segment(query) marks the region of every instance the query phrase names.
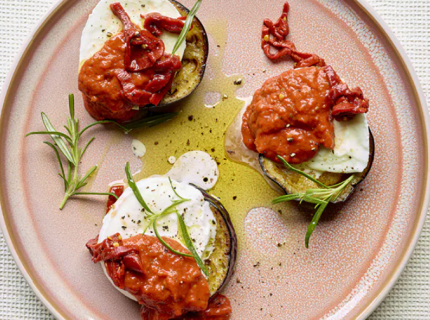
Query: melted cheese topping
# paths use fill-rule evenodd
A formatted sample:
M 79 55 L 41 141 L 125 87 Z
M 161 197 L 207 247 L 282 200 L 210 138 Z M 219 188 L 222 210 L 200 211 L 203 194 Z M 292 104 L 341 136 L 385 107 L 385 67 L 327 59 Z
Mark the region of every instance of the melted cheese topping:
M 303 165 L 313 170 L 328 172 L 349 173 L 362 172 L 367 166 L 369 159 L 369 130 L 367 120 L 365 114 L 357 114 L 352 120 L 339 122 L 340 121 L 333 121 L 335 133 L 335 148 L 332 150 L 321 147 L 316 156 Z

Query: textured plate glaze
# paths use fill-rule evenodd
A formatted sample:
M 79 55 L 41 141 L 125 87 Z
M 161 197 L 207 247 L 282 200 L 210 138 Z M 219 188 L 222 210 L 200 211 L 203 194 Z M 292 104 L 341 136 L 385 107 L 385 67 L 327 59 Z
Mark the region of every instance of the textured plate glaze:
M 233 319 L 363 319 L 376 307 L 392 286 L 406 263 L 419 236 L 428 204 L 428 121 L 422 93 L 407 58 L 384 24 L 359 1 L 321 0 L 291 0 L 291 38 L 301 50 L 317 53 L 326 59 L 350 85 L 360 85 L 371 101 L 369 120 L 376 143 L 376 154 L 373 167 L 368 177 L 346 206 L 336 208 L 322 219 L 313 237 L 310 249 L 306 250 L 303 245 L 305 228 L 310 218 L 291 206 L 282 206 L 282 215 L 268 209 L 247 211 L 266 204 L 273 192 L 255 172 L 246 167 L 225 161 L 220 166 L 221 181 L 215 190 L 229 211 L 238 233 L 239 251 L 236 273 L 226 290 L 234 309 Z M 96 0 L 86 1 L 63 1 L 49 13 L 24 48 L 4 88 L 0 135 L 0 179 L 2 214 L 0 221 L 10 248 L 22 272 L 39 297 L 59 319 L 139 319 L 138 306 L 122 296 L 110 285 L 98 266 L 91 263 L 84 243 L 98 233 L 106 199 L 88 198 L 70 201 L 62 212 L 57 209 L 62 196 L 61 182 L 55 175 L 56 165 L 54 157 L 42 143 L 43 137 L 23 138 L 28 131 L 41 129 L 40 111 L 45 111 L 56 125 L 64 123 L 67 111 L 67 93 L 76 93 L 77 115 L 85 124 L 92 120 L 83 109 L 77 86 L 77 70 L 80 33 Z M 250 95 L 266 78 L 292 66 L 290 62 L 270 63 L 259 50 L 259 36 L 263 17 L 278 18 L 282 5 L 282 0 L 234 1 L 204 1 L 199 15 L 211 37 L 211 53 L 208 73 L 199 91 L 210 90 L 218 80 L 210 78 L 217 73 L 217 44 L 223 52 L 222 69 L 227 74 L 240 73 L 246 82 L 237 93 L 243 97 Z M 143 170 L 147 173 L 161 173 L 169 166 L 160 156 L 180 153 L 187 149 L 180 133 L 193 128 L 182 125 L 190 109 L 210 120 L 218 114 L 224 121 L 232 120 L 239 108 L 227 102 L 209 110 L 202 105 L 182 104 L 183 115 L 169 124 L 138 135 L 147 144 L 152 143 L 143 161 Z M 84 167 L 99 163 L 100 169 L 88 189 L 104 190 L 109 182 L 123 177 L 124 162 L 131 160 L 135 169 L 142 165 L 132 154 L 130 146 L 131 137 L 110 128 L 99 128 L 92 131 L 98 137 L 84 161 Z M 158 133 L 172 131 L 172 143 L 157 151 L 153 143 Z M 227 122 L 213 127 L 221 133 L 227 126 Z M 183 0 L 188 7 L 193 1 Z M 202 142 L 201 149 L 209 147 Z M 218 147 L 218 156 L 223 156 Z

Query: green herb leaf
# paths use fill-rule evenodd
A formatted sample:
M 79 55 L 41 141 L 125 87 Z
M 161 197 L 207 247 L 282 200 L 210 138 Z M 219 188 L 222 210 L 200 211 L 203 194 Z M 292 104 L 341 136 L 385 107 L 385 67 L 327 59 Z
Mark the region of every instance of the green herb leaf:
M 31 135 L 43 135 L 47 134 L 52 136 L 51 137 L 55 136 L 56 138 L 61 137 L 65 138 L 68 142 L 71 142 L 70 137 L 67 135 L 61 132 L 57 131 L 38 131 L 36 132 L 31 132 L 27 134 L 26 133 L 26 137 L 30 136 Z M 55 142 L 55 139 L 54 140 Z
M 176 188 L 174 188 L 172 181 L 170 177 L 168 177 L 171 188 L 177 197 L 181 199 L 181 200 L 185 200 L 189 201 L 189 199 L 185 199 L 178 194 L 176 190 Z
M 62 177 L 65 177 L 65 174 L 62 162 L 60 156 L 60 155 L 56 147 L 51 143 L 47 141 L 44 141 L 44 145 L 45 144 L 51 147 L 54 151 L 56 155 L 60 168 Z
M 146 203 L 141 194 L 135 182 L 131 173 L 130 168 L 129 162 L 127 162 L 125 169 L 128 183 L 138 201 L 141 205 L 148 213 L 149 214 L 154 214 Z
M 165 209 L 164 209 L 162 213 L 160 213 L 160 216 L 164 216 L 174 212 L 176 211 L 176 207 L 182 203 L 189 201 L 191 200 L 187 199 L 179 199 L 181 200 L 177 200 L 173 201 L 173 203 Z
M 80 157 L 82 158 L 89 145 L 94 141 L 95 137 L 92 137 L 87 143 L 84 148 L 82 152 L 80 153 Z
M 279 158 L 286 168 L 287 168 L 304 176 L 310 180 L 314 182 L 324 188 L 328 188 L 328 186 L 317 180 L 311 176 L 300 170 L 292 166 L 282 157 L 278 155 L 277 157 Z
M 351 183 L 354 177 L 354 175 L 351 175 L 349 178 L 344 181 L 343 182 L 343 183 L 339 185 L 335 185 L 336 187 L 337 192 L 335 193 L 333 197 L 333 201 L 335 201 L 346 187 Z
M 186 38 L 186 36 L 192 24 L 194 18 L 202 2 L 202 0 L 197 0 L 192 8 L 189 12 L 185 21 L 184 26 L 174 46 L 172 51 L 172 55 L 174 55 Z
M 64 155 L 72 164 L 76 165 L 76 162 L 71 153 L 69 149 L 66 145 L 62 138 L 60 136 L 51 134 L 51 136 L 57 146 Z M 48 131 L 53 132 L 57 132 L 57 131 L 51 123 L 49 119 L 46 114 L 42 112 L 41 114 L 44 125 L 47 130 Z M 67 141 L 68 141 L 70 144 L 72 139 L 69 137 Z
M 118 196 L 114 193 L 104 192 L 106 193 L 100 192 L 101 193 L 97 192 L 74 192 L 73 195 L 103 195 L 112 196 L 116 198 L 118 201 Z
M 102 121 L 97 121 L 87 126 L 83 129 L 80 131 L 79 136 L 81 136 L 85 131 L 94 126 L 101 124 L 105 124 L 109 123 L 114 124 L 120 128 L 126 133 L 128 133 L 132 130 L 130 129 L 129 129 L 115 121 L 111 120 L 100 120 Z
M 179 213 L 180 212 L 176 212 L 180 227 L 182 236 L 185 242 L 186 246 L 193 256 L 203 273 L 207 276 L 209 276 L 209 273 L 207 269 L 197 252 L 189 235 L 187 227 L 182 217 Z
M 303 196 L 300 194 L 287 194 L 289 195 L 284 195 L 276 198 L 272 200 L 272 203 L 275 204 L 288 201 L 300 199 Z
M 310 238 L 318 223 L 321 216 L 331 199 L 331 197 L 323 204 L 319 205 L 319 206 L 313 217 L 311 222 L 308 226 L 307 232 L 305 238 L 305 247 L 308 248 Z
M 164 114 L 159 114 L 150 116 L 137 121 L 132 122 L 130 123 L 124 124 L 124 128 L 129 131 L 142 127 L 153 127 L 161 124 L 175 117 L 178 113 L 162 113 Z
M 74 120 L 74 96 L 73 94 L 69 94 L 69 112 L 72 120 L 73 118 Z
M 172 252 L 176 254 L 181 256 L 194 258 L 194 256 L 190 254 L 183 253 L 174 249 L 162 238 L 158 232 L 156 224 L 157 218 L 153 220 L 152 226 L 155 234 L 159 241 L 168 249 Z
M 72 178 L 72 166 L 71 162 L 68 162 L 68 176 L 67 181 L 69 186 L 70 185 Z
M 146 235 L 145 234 L 147 230 L 152 224 L 153 219 L 152 221 L 150 218 L 149 222 L 145 227 L 142 233 L 142 235 Z
M 319 204 L 323 204 L 327 201 L 320 199 L 318 194 L 311 194 L 305 193 L 301 199 L 301 201 L 303 201 L 314 204 L 318 205 Z M 331 194 L 327 195 L 330 196 Z
M 97 165 L 94 166 L 88 170 L 84 177 L 78 182 L 75 188 L 75 190 L 77 190 L 86 185 L 86 181 L 92 174 L 97 168 Z

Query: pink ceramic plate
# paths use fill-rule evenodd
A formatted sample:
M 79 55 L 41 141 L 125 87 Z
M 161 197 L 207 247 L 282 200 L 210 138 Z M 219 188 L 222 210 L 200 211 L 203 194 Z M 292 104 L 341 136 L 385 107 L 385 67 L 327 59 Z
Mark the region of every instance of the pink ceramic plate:
M 219 160 L 221 178 L 215 190 L 229 211 L 238 234 L 239 253 L 235 274 L 225 292 L 233 302 L 233 319 L 363 319 L 371 313 L 391 288 L 408 260 L 421 230 L 428 205 L 428 121 L 424 98 L 408 59 L 385 25 L 362 0 L 291 0 L 291 38 L 302 51 L 314 52 L 326 59 L 351 86 L 360 85 L 372 102 L 368 117 L 376 143 L 376 155 L 371 172 L 347 205 L 325 215 L 312 238 L 310 249 L 306 250 L 303 244 L 305 229 L 309 219 L 291 206 L 285 206 L 282 215 L 275 215 L 270 211 L 248 211 L 257 206 L 263 206 L 274 193 L 257 173 L 247 167 L 224 160 L 222 134 L 241 107 L 231 95 L 213 110 L 195 102 L 207 91 L 222 93 L 233 92 L 231 79 L 222 74 L 238 74 L 245 80 L 237 95 L 244 97 L 250 95 L 268 77 L 279 73 L 292 65 L 287 61 L 274 64 L 265 58 L 259 47 L 262 18 L 277 18 L 281 11 L 283 0 L 233 1 L 223 0 L 203 2 L 199 15 L 210 36 L 209 68 L 204 80 L 194 96 L 179 106 L 183 111 L 179 117 L 168 124 L 126 136 L 114 129 L 101 127 L 91 132 L 98 137 L 84 160 L 84 169 L 98 162 L 100 169 L 87 190 L 104 190 L 109 182 L 124 177 L 123 170 L 126 161 L 131 160 L 135 170 L 142 165 L 132 154 L 130 144 L 132 136 L 143 140 L 149 150 L 143 160 L 143 174 L 163 173 L 169 168 L 165 155 L 178 155 L 190 149 L 211 149 L 210 143 L 216 144 L 213 153 Z M 81 1 L 63 0 L 51 11 L 37 29 L 19 56 L 3 90 L 0 135 L 0 180 L 2 213 L 0 222 L 11 251 L 22 272 L 36 293 L 58 319 L 139 319 L 139 307 L 116 291 L 101 272 L 100 266 L 93 264 L 84 246 L 86 241 L 97 234 L 103 214 L 105 199 L 95 198 L 76 199 L 69 202 L 63 212 L 57 209 L 62 196 L 61 181 L 56 175 L 55 158 L 42 143 L 43 137 L 23 138 L 27 132 L 41 129 L 40 111 L 46 112 L 57 126 L 64 123 L 67 112 L 67 93 L 76 93 L 77 115 L 84 124 L 92 121 L 83 108 L 77 88 L 77 72 L 80 35 L 87 17 L 97 0 Z M 191 114 L 197 122 L 187 121 Z M 189 7 L 193 0 L 183 0 Z

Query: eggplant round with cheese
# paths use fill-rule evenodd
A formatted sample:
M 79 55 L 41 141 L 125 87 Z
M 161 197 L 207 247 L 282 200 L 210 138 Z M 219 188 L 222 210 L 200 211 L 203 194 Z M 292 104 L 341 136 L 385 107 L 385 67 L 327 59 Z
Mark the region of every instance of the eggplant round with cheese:
M 373 161 L 374 147 L 373 137 L 370 131 L 365 113 L 367 108 L 356 109 L 357 112 L 345 113 L 340 117 L 334 115 L 334 110 L 352 106 L 356 103 L 360 107 L 367 102 L 358 88 L 350 90 L 339 78 L 330 66 L 320 67 L 311 66 L 289 70 L 268 80 L 255 93 L 252 101 L 242 116 L 242 136 L 245 146 L 259 154 L 259 163 L 264 174 L 287 194 L 305 194 L 307 190 L 317 189 L 318 184 L 303 175 L 284 166 L 279 160 L 278 155 L 297 169 L 308 174 L 327 186 L 333 186 L 346 180 L 353 174 L 353 180 L 338 194 L 329 201 L 336 202 L 343 201 L 352 193 L 354 186 L 364 179 Z M 339 92 L 342 87 L 343 93 Z
M 356 185 L 365 178 L 371 167 L 374 155 L 374 141 L 368 125 L 366 114 L 369 109 L 369 102 L 360 87 L 350 88 L 340 77 L 332 67 L 316 54 L 299 51 L 292 41 L 288 40 L 289 30 L 288 21 L 289 5 L 287 1 L 283 7 L 282 14 L 275 23 L 269 19 L 264 19 L 261 36 L 261 47 L 268 59 L 273 60 L 288 56 L 294 61 L 294 68 L 266 80 L 262 86 L 255 92 L 252 100 L 243 114 L 241 126 L 242 142 L 246 148 L 257 153 L 262 173 L 286 194 L 273 199 L 273 204 L 294 200 L 311 204 L 315 210 L 305 236 L 305 246 L 309 247 L 309 240 L 325 208 L 331 203 L 345 201 L 352 193 Z
M 202 24 L 195 16 L 184 42 L 177 42 L 189 10 L 175 0 L 101 0 L 90 15 L 83 31 L 81 40 L 78 84 L 83 96 L 85 107 L 92 117 L 98 120 L 114 120 L 124 123 L 136 120 L 147 114 L 148 107 L 165 106 L 178 101 L 189 95 L 197 88 L 204 74 L 208 52 L 208 37 Z
M 102 268 L 110 282 L 124 295 L 140 304 L 143 319 L 154 318 L 173 319 L 189 313 L 215 312 L 229 316 L 232 310 L 228 298 L 219 293 L 231 277 L 236 259 L 237 246 L 236 235 L 228 213 L 220 202 L 205 191 L 213 187 L 219 175 L 217 164 L 208 153 L 200 151 L 191 151 L 180 156 L 166 175 L 156 175 L 134 182 L 127 163 L 126 171 L 129 187 L 125 188 L 124 184 L 115 184 L 109 190 L 118 197 L 109 196 L 107 211 L 98 236 L 87 243 L 93 262 L 101 262 Z
M 119 291 L 129 298 L 139 302 L 143 320 L 149 315 L 157 315 L 166 319 L 175 318 L 189 312 L 205 312 L 209 309 L 220 308 L 219 312 L 231 313 L 231 308 L 227 298 L 219 294 L 231 277 L 236 259 L 237 245 L 235 232 L 227 212 L 221 203 L 202 189 L 190 184 L 176 182 L 162 176 L 155 176 L 137 182 L 136 186 L 151 205 L 151 211 L 161 208 L 170 209 L 169 203 L 179 194 L 187 198 L 176 209 L 165 214 L 160 214 L 160 218 L 151 223 L 152 214 L 140 206 L 134 194 L 129 188 L 119 193 L 119 199 L 110 205 L 109 210 L 104 219 L 102 228 L 98 236 L 87 243 L 94 262 L 102 262 L 103 269 L 108 278 Z M 200 258 L 207 271 L 206 275 L 193 252 L 190 258 L 178 255 L 189 253 L 183 231 L 180 227 L 179 215 L 182 217 L 196 253 Z M 198 295 L 198 300 L 192 299 Z M 223 306 L 218 306 L 221 300 Z

